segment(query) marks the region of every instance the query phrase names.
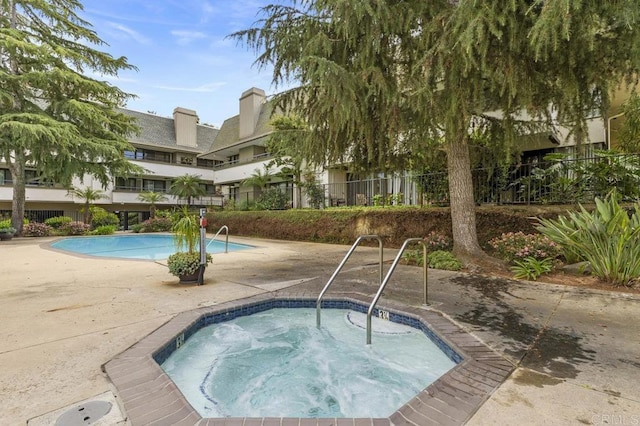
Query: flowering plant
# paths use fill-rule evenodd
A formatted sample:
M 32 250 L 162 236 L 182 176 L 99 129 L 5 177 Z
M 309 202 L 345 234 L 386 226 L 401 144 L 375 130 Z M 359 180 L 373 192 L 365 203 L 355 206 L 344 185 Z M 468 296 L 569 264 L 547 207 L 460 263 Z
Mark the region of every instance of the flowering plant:
M 447 236 L 438 233 L 432 230 L 424 239 L 426 245 L 429 252 L 438 251 L 451 251 L 452 247 L 452 240 Z
M 30 222 L 30 223 L 23 225 L 23 235 L 33 237 L 41 237 L 50 236 L 52 228 L 48 224 L 34 222 Z
M 494 249 L 498 256 L 506 260 L 511 263 L 527 258 L 533 258 L 539 260 L 550 258 L 554 259 L 561 254 L 560 247 L 550 239 L 540 234 L 525 234 L 522 232 L 510 232 L 504 234 L 489 241 L 489 245 Z
M 90 229 L 90 225 L 77 221 L 66 223 L 59 227 L 61 233 L 64 235 L 84 235 L 88 233 Z

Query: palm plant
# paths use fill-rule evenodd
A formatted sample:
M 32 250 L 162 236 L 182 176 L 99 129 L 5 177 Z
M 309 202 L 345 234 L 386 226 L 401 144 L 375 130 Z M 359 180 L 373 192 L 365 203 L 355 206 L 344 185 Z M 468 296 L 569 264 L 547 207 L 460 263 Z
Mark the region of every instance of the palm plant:
M 194 253 L 199 240 L 199 225 L 198 218 L 190 212 L 187 206 L 183 206 L 182 209 L 177 211 L 177 218 L 172 228 L 175 243 L 178 250 L 186 249 L 187 253 Z
M 200 267 L 200 252 L 195 250 L 198 246 L 200 234 L 199 222 L 197 216 L 191 213 L 187 206 L 183 206 L 178 212 L 178 216 L 172 228 L 175 244 L 178 251 L 167 258 L 167 263 L 170 273 L 182 278 L 189 275 L 196 273 Z M 211 262 L 211 255 L 206 254 L 205 259 L 205 265 Z
M 68 190 L 68 195 L 79 198 L 85 200 L 83 209 L 84 217 L 83 219 L 85 224 L 90 223 L 90 205 L 94 202 L 99 200 L 109 198 L 102 190 L 96 189 L 90 187 L 86 187 L 82 189 L 74 187 Z
M 189 206 L 194 197 L 200 197 L 205 195 L 206 193 L 205 189 L 201 186 L 202 180 L 196 175 L 191 175 L 187 174 L 176 178 L 171 185 L 169 192 L 180 199 L 186 199 Z
M 156 208 L 156 203 L 162 202 L 167 200 L 168 198 L 165 194 L 157 192 L 151 191 L 143 192 L 138 195 L 138 199 L 143 202 L 151 204 L 149 206 L 150 217 L 151 219 L 155 218 Z
M 264 172 L 259 169 L 255 169 L 253 174 L 249 177 L 242 181 L 242 186 L 253 186 L 257 187 L 261 190 L 266 189 L 269 183 L 274 175 L 271 171 L 269 166 L 265 164 L 264 167 Z
M 582 205 L 579 212 L 569 212 L 568 217 L 560 216 L 557 220 L 539 219 L 540 224 L 537 228 L 540 232 L 572 253 L 589 262 L 593 274 L 599 278 L 615 285 L 630 285 L 640 277 L 640 208 L 639 204 L 635 205 L 634 211 L 631 215 L 618 204 L 616 191 L 612 191 L 605 200 L 595 199 L 596 207 L 594 211 L 589 213 Z

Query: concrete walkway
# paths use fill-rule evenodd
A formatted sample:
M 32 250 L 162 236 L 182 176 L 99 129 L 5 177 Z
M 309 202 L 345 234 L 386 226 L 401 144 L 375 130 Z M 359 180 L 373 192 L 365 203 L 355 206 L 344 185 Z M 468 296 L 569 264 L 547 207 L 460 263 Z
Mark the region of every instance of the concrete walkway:
M 78 257 L 46 248 L 53 239 L 18 239 L 0 243 L 0 374 L 0 425 L 26 424 L 27 420 L 109 391 L 110 385 L 100 366 L 180 312 L 294 286 L 319 292 L 348 249 L 344 246 L 233 238 L 234 242 L 246 242 L 258 246 L 253 250 L 217 255 L 205 275 L 205 286 L 180 285 L 162 263 Z M 430 270 L 429 295 L 431 307 L 444 313 L 516 365 L 516 371 L 481 408 L 468 424 L 640 424 L 640 335 L 638 328 L 640 299 L 637 295 L 613 294 L 555 285 L 488 279 L 484 277 Z M 350 291 L 370 295 L 375 294 L 377 249 L 360 247 L 336 282 L 333 292 Z M 399 266 L 383 297 L 415 305 L 422 304 L 421 268 Z M 384 256 L 389 261 L 396 252 L 388 249 Z

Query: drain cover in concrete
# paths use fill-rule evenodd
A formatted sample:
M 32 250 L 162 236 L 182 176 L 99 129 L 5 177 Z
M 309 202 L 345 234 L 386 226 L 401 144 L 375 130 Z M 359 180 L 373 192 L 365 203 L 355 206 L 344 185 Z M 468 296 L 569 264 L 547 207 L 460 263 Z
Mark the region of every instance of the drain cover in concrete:
M 109 413 L 112 407 L 111 402 L 101 401 L 89 401 L 66 411 L 58 418 L 55 424 L 57 426 L 78 426 L 89 425 L 94 423 Z

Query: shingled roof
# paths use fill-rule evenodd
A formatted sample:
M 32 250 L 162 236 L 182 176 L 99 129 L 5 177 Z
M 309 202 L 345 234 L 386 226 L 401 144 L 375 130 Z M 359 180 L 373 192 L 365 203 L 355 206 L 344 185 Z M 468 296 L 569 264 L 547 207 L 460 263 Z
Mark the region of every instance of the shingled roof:
M 239 121 L 240 116 L 236 115 L 224 121 L 222 126 L 215 139 L 212 147 L 209 153 L 214 153 L 244 142 L 248 140 L 252 140 L 262 136 L 268 135 L 273 130 L 269 123 L 271 119 L 272 111 L 272 105 L 269 101 L 262 105 L 261 110 L 254 133 L 250 137 L 241 139 L 239 137 Z
M 130 110 L 122 108 L 122 112 L 127 115 L 135 118 L 140 129 L 140 135 L 132 135 L 128 138 L 131 144 L 136 145 L 154 146 L 160 148 L 167 148 L 178 151 L 201 153 L 207 152 L 211 150 L 214 140 L 218 134 L 219 130 L 213 127 L 205 125 L 197 124 L 197 147 L 188 147 L 177 144 L 173 118 L 163 117 L 157 115 Z

